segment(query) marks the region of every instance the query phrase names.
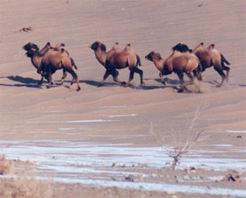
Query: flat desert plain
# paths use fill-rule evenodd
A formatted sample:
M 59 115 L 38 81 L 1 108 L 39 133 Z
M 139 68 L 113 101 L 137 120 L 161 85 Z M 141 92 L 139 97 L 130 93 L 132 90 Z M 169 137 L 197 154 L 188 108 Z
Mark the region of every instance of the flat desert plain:
M 0 171 L 0 197 L 135 197 L 246 197 L 246 64 L 246 0 L 192 0 L 188 1 L 170 0 L 119 0 L 51 0 L 1 0 L 0 13 L 0 130 Z M 159 51 L 163 58 L 171 54 L 171 47 L 180 42 L 185 43 L 192 48 L 202 42 L 207 46 L 214 43 L 216 48 L 222 52 L 231 63 L 229 81 L 220 87 L 215 86 L 222 78 L 211 68 L 203 72 L 203 81 L 197 84 L 202 93 L 178 93 L 176 88 L 178 84 L 178 77 L 174 74 L 167 76 L 169 85 L 165 86 L 159 82 L 159 73 L 152 63 L 143 58 L 152 50 Z M 39 87 L 40 76 L 21 47 L 30 41 L 41 47 L 48 42 L 52 44 L 63 43 L 77 64 L 81 88 L 81 92 L 76 92 L 75 87 L 68 88 L 72 76 L 68 76 L 64 84 L 47 89 L 45 84 Z M 116 41 L 123 48 L 128 42 L 141 57 L 145 85 L 139 87 L 139 76 L 136 75 L 131 87 L 117 85 L 110 76 L 104 86 L 99 86 L 106 68 L 99 64 L 90 46 L 95 41 L 101 41 L 110 49 Z M 123 81 L 128 81 L 129 69 L 122 69 L 119 78 Z M 62 71 L 58 70 L 53 77 L 56 82 L 62 77 Z

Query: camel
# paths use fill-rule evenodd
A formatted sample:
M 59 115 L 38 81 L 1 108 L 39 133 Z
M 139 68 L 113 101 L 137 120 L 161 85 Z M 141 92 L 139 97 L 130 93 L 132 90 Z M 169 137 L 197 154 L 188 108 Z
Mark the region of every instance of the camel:
M 33 65 L 37 70 L 37 74 L 38 72 L 41 76 L 41 80 L 39 82 L 40 86 L 43 82 L 43 78 L 46 78 L 48 81 L 48 76 L 44 73 L 39 70 L 39 68 L 40 68 L 43 56 L 49 49 L 44 46 L 40 51 L 39 48 L 36 44 L 29 42 L 23 46 L 23 48 L 26 52 L 26 56 L 30 58 Z M 42 51 L 42 54 L 39 52 Z
M 65 45 L 64 43 L 60 43 L 55 45 L 55 47 L 51 46 L 50 42 L 47 42 L 45 46 L 40 50 L 40 55 L 42 55 L 42 56 L 46 53 L 47 53 L 48 50 L 52 50 L 64 53 L 66 53 L 68 57 L 69 56 L 73 67 L 77 70 L 78 70 L 78 68 L 76 64 L 75 63 L 74 59 L 72 57 L 71 58 L 69 53 L 65 48 L 64 50 Z M 67 73 L 65 69 L 63 69 L 63 75 L 61 79 L 61 83 L 62 85 L 64 81 L 67 76 Z M 44 68 L 44 64 L 41 68 L 40 66 L 37 72 L 38 72 L 38 73 L 42 71 L 44 71 L 45 73 L 46 68 Z
M 162 58 L 160 54 L 154 51 L 152 51 L 147 55 L 144 57 L 148 60 L 154 63 L 155 67 L 160 71 L 162 83 L 165 85 L 165 81 L 163 77 L 164 75 L 168 75 L 172 73 L 173 72 L 177 74 L 179 78 L 181 85 L 181 90 L 179 91 L 183 91 L 184 87 L 184 81 L 183 76 L 184 78 L 184 73 L 189 77 L 191 81 L 189 82 L 192 83 L 193 82 L 193 78 L 196 77 L 199 79 L 199 72 L 200 74 L 199 65 L 199 60 L 196 56 L 195 54 L 189 52 L 183 53 L 174 50 L 170 56 L 165 59 Z
M 27 50 L 26 54 L 31 60 L 32 63 L 37 70 L 37 72 L 41 74 L 42 77 L 39 83 L 39 84 L 43 84 L 43 80 L 44 76 L 48 81 L 49 85 L 46 87 L 50 87 L 52 83 L 52 74 L 56 72 L 57 69 L 63 69 L 63 72 L 62 83 L 66 76 L 67 76 L 67 72 L 70 73 L 73 77 L 72 85 L 75 80 L 77 82 L 78 86 L 77 90 L 80 90 L 80 87 L 78 83 L 78 77 L 76 73 L 73 68 L 75 67 L 74 64 L 75 66 L 73 59 L 69 56 L 67 51 L 62 48 L 61 49 L 57 47 L 56 50 L 52 48 L 49 42 L 40 50 L 39 51 L 39 47 L 35 44 L 30 42 L 23 46 L 23 48 L 26 52 Z M 52 62 L 51 60 L 52 56 L 56 61 L 60 58 L 60 63 L 55 65 L 55 61 Z M 61 45 L 56 45 L 59 46 L 63 46 Z M 72 66 L 72 68 L 69 67 Z
M 216 49 L 214 44 L 209 45 L 206 49 L 206 47 L 204 47 L 204 43 L 200 43 L 198 46 L 193 49 L 193 53 L 195 53 L 199 59 L 201 63 L 202 69 L 202 71 L 204 71 L 208 68 L 212 67 L 213 66 L 215 71 L 217 71 L 222 78 L 221 82 L 217 85 L 219 87 L 223 85 L 225 79 L 228 83 L 230 68 L 225 65 L 230 65 L 230 63 L 225 57 L 225 56 Z M 226 72 L 226 74 L 224 74 L 224 69 Z
M 48 76 L 46 72 L 41 63 L 42 63 L 42 59 L 46 53 L 50 50 L 60 51 L 65 45 L 63 43 L 59 44 L 58 44 L 54 47 L 51 46 L 50 42 L 47 42 L 45 46 L 41 49 L 39 49 L 39 47 L 35 44 L 30 42 L 23 46 L 23 48 L 26 52 L 27 57 L 31 58 L 31 61 L 33 65 L 37 70 L 37 74 L 38 72 L 41 76 L 41 80 L 39 82 L 40 86 L 43 82 L 43 78 L 46 78 L 44 79 L 48 80 Z M 63 70 L 63 75 L 61 79 L 62 84 L 67 75 L 66 70 Z M 70 57 L 74 67 L 77 69 L 77 67 L 75 64 L 74 60 Z M 69 55 L 68 51 L 65 50 L 68 56 Z M 51 71 L 54 72 L 56 71 Z
M 202 42 L 191 51 L 196 54 L 196 55 L 199 59 L 201 64 L 201 72 L 205 71 L 206 69 L 211 67 L 213 66 L 216 72 L 217 71 L 219 73 L 222 78 L 222 79 L 221 83 L 216 86 L 221 87 L 224 81 L 224 80 L 228 81 L 230 69 L 229 67 L 224 64 L 230 65 L 230 62 L 226 59 L 222 53 L 221 53 L 216 49 L 214 44 L 209 45 L 207 48 L 205 47 L 203 42 Z M 172 49 L 180 52 L 185 52 L 190 51 L 190 48 L 185 44 L 179 43 L 172 48 Z M 224 69 L 226 72 L 226 76 L 223 71 Z
M 90 47 L 94 52 L 97 60 L 106 68 L 106 71 L 103 77 L 103 79 L 102 83 L 107 79 L 109 75 L 113 76 L 114 81 L 119 82 L 118 79 L 119 71 L 118 73 L 117 69 L 121 69 L 128 68 L 130 71 L 129 77 L 128 84 L 132 81 L 134 77 L 134 73 L 138 73 L 140 76 L 140 82 L 141 86 L 144 82 L 143 81 L 143 71 L 137 67 L 141 66 L 141 62 L 140 58 L 135 52 L 129 43 L 128 43 L 124 49 L 120 49 L 117 42 L 109 51 L 106 50 L 106 46 L 102 43 L 98 41 L 95 41 Z
M 46 71 L 48 76 L 48 87 L 52 86 L 51 85 L 52 79 L 52 75 L 56 70 L 63 69 L 63 70 L 66 75 L 66 72 L 70 73 L 73 78 L 71 82 L 71 86 L 75 81 L 77 85 L 77 91 L 78 91 L 82 88 L 80 88 L 78 76 L 76 72 L 72 61 L 70 57 L 64 49 L 62 47 L 62 49 L 58 51 L 54 50 L 50 50 L 46 53 L 44 55 L 42 59 L 41 66 L 43 69 L 44 67 Z

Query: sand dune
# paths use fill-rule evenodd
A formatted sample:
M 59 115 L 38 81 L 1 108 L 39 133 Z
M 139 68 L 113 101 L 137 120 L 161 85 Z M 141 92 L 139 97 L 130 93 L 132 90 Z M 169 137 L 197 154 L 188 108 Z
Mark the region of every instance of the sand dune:
M 200 1 L 195 0 L 187 1 L 169 0 L 145 1 L 114 1 L 44 0 L 40 1 L 30 0 L 21 1 L 13 0 L 2 0 L 0 10 L 0 44 L 1 48 L 0 57 L 0 140 L 60 140 L 101 142 L 114 143 L 126 143 L 147 146 L 165 144 L 172 146 L 183 144 L 189 134 L 189 126 L 196 110 L 200 107 L 200 114 L 194 125 L 195 130 L 205 130 L 204 139 L 195 148 L 201 145 L 218 144 L 228 144 L 245 146 L 244 141 L 246 137 L 244 133 L 239 133 L 243 138 L 237 139 L 235 135 L 226 131 L 231 130 L 237 130 L 242 131 L 246 129 L 246 69 L 245 65 L 246 59 L 246 17 L 245 13 L 246 1 L 214 1 L 210 0 Z M 163 57 L 169 56 L 171 47 L 179 42 L 184 42 L 193 47 L 202 41 L 207 45 L 213 43 L 227 58 L 232 63 L 229 83 L 219 88 L 215 86 L 214 81 L 221 81 L 219 75 L 212 69 L 208 69 L 204 74 L 204 80 L 203 84 L 205 92 L 201 94 L 179 93 L 172 86 L 164 88 L 158 81 L 158 72 L 151 63 L 144 60 L 144 56 L 152 50 L 159 51 Z M 49 89 L 37 87 L 37 83 L 40 78 L 22 49 L 23 45 L 30 41 L 42 46 L 48 41 L 52 43 L 64 43 L 79 67 L 79 75 L 82 89 L 80 92 L 61 86 Z M 106 86 L 102 87 L 97 86 L 101 80 L 105 69 L 97 62 L 89 45 L 96 40 L 104 42 L 109 49 L 116 40 L 123 46 L 130 42 L 134 48 L 141 56 L 146 84 L 143 88 L 137 88 L 121 87 L 114 84 L 110 77 Z M 120 80 L 128 80 L 128 69 L 120 71 Z M 60 79 L 62 72 L 58 70 L 54 76 L 56 80 Z M 24 27 L 33 27 L 30 32 L 19 31 Z M 173 74 L 169 77 L 172 82 L 176 82 L 177 76 Z M 140 76 L 136 75 L 134 85 L 138 86 Z M 158 137 L 162 137 L 160 144 L 153 133 Z M 61 129 L 73 128 L 73 132 Z M 72 78 L 68 76 L 66 84 Z M 241 158 L 246 157 L 245 152 Z

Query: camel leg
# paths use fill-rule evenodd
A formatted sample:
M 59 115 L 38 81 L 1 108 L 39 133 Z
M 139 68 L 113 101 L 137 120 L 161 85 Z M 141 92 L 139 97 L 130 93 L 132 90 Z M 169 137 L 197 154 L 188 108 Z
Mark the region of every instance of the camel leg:
M 48 83 L 47 88 L 50 88 L 52 85 L 52 74 L 49 70 L 47 75 L 48 77 Z
M 134 69 L 130 69 L 129 77 L 128 84 L 129 86 L 130 84 L 130 83 L 134 78 L 134 71 L 135 73 Z
M 112 74 L 111 70 L 110 73 L 113 77 L 113 80 L 118 83 L 122 85 L 123 84 L 125 84 L 123 82 L 119 81 L 118 76 L 119 76 L 119 72 L 115 69 L 115 70 Z
M 219 74 L 222 78 L 222 79 L 221 83 L 217 85 L 217 87 L 221 87 L 226 77 L 224 73 L 222 68 L 220 67 L 214 67 L 214 68 Z
M 107 73 L 108 71 L 109 75 L 112 75 L 114 81 L 120 84 L 120 85 L 127 84 L 124 82 L 122 82 L 118 79 L 119 73 L 114 65 L 108 62 L 106 64 Z
M 43 83 L 43 81 L 44 77 L 42 75 L 41 78 L 39 82 L 37 83 L 41 86 Z
M 73 67 L 68 70 L 67 71 L 71 74 L 73 78 L 71 82 L 71 84 L 72 86 L 75 81 L 77 85 L 77 90 L 75 91 L 80 91 L 81 89 L 80 84 L 79 86 L 79 81 L 78 76 Z
M 202 81 L 203 80 L 202 77 L 202 67 L 200 64 L 197 69 L 196 67 L 195 71 L 194 69 L 193 72 L 194 78 L 195 76 L 198 80 Z
M 140 84 L 143 85 L 144 84 L 143 77 L 143 71 L 137 67 L 135 67 L 133 71 L 139 74 L 140 76 Z
M 184 76 L 183 72 L 178 72 L 177 74 L 179 78 L 180 82 L 180 88 L 179 92 L 183 92 L 185 88 L 184 82 L 184 78 L 183 80 Z
M 104 84 L 104 83 L 109 76 L 110 74 L 111 73 L 107 70 L 106 70 L 103 76 L 103 80 L 101 82 L 98 86 L 103 86 Z
M 187 76 L 190 80 L 190 82 L 193 82 L 194 78 L 192 74 L 190 73 L 186 73 Z
M 65 69 L 63 69 L 63 75 L 61 79 L 61 84 L 63 84 L 66 77 L 67 77 L 67 73 Z
M 225 70 L 226 70 L 226 82 L 230 81 L 229 80 L 229 78 L 230 68 L 224 65 L 224 61 L 222 64 L 222 69 Z
M 74 59 L 70 57 L 71 62 L 73 66 L 77 71 L 78 69 L 78 68 L 76 64 L 75 63 Z

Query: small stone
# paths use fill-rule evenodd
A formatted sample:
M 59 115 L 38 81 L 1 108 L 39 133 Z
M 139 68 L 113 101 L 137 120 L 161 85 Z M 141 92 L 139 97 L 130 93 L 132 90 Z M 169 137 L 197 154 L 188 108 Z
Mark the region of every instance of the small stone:
M 133 175 L 129 175 L 125 177 L 126 182 L 127 181 L 134 182 L 134 178 Z

